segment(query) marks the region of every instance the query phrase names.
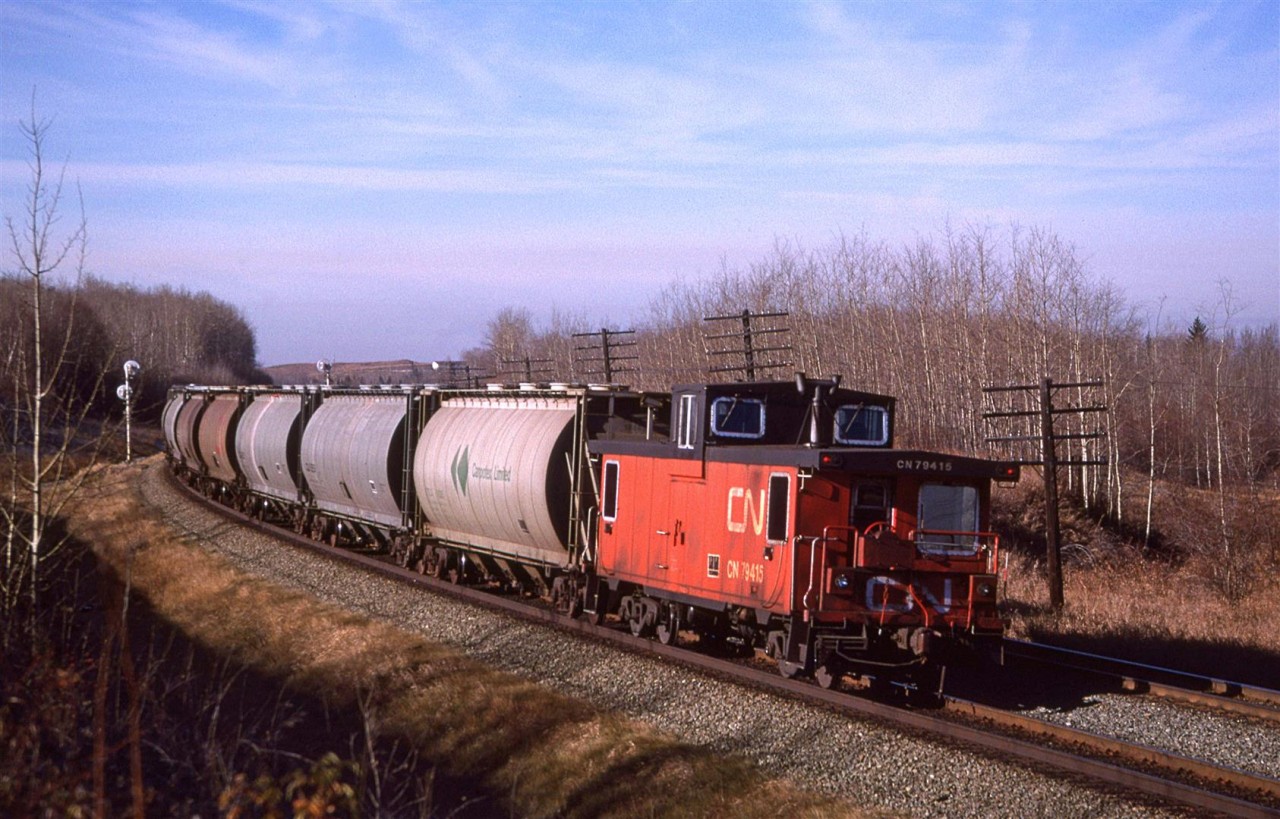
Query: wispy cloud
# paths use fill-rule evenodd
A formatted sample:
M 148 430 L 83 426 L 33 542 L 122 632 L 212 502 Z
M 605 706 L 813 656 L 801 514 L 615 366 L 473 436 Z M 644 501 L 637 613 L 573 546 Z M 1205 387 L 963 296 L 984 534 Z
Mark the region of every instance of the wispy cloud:
M 1131 4 L 770 2 L 617 4 L 427 3 L 393 0 L 289 4 L 258 0 L 91 3 L 49 1 L 0 3 L 6 62 L 0 100 L 9 123 L 28 114 L 33 85 L 71 143 L 69 170 L 86 188 L 95 225 L 110 225 L 114 259 L 128 259 L 130 242 L 162 272 L 230 268 L 285 277 L 291 269 L 331 271 L 369 257 L 394 281 L 408 280 L 443 259 L 488 281 L 579 263 L 639 271 L 645 246 L 664 276 L 687 258 L 691 274 L 725 254 L 748 253 L 777 234 L 817 236 L 867 223 L 911 234 L 951 217 L 1076 226 L 1079 245 L 1101 236 L 1100 266 L 1119 251 L 1126 225 L 1149 258 L 1188 258 L 1186 244 L 1198 240 L 1269 261 L 1271 278 L 1280 278 L 1280 187 L 1280 108 L 1274 82 L 1280 67 L 1280 11 L 1273 2 Z M 25 178 L 23 147 L 11 131 L 0 138 L 0 205 L 8 212 Z M 165 239 L 143 250 L 142 238 L 160 226 Z M 271 253 L 232 252 L 237 238 Z M 254 274 L 235 284 L 253 293 Z

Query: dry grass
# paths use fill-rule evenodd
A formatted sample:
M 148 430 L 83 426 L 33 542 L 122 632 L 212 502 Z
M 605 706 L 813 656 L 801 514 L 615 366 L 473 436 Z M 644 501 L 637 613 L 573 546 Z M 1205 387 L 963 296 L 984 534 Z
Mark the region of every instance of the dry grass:
M 1102 525 L 1097 512 L 1087 513 L 1068 501 L 1061 504 L 1065 608 L 1059 613 L 1049 608 L 1044 555 L 1044 490 L 1034 475 L 1026 475 L 1017 487 L 1001 491 L 996 498 L 996 513 L 1010 559 L 1004 596 L 1013 634 L 1193 670 L 1203 670 L 1248 682 L 1280 679 L 1280 633 L 1269 625 L 1280 621 L 1280 536 L 1275 523 L 1280 517 L 1280 498 L 1274 490 L 1238 491 L 1222 499 L 1216 493 L 1164 482 L 1156 485 L 1152 533 L 1147 538 L 1145 515 L 1146 481 L 1129 475 L 1125 520 Z M 1221 546 L 1220 501 L 1225 505 L 1233 534 L 1229 552 Z
M 1211 569 L 1198 559 L 1177 565 L 1121 553 L 1090 564 L 1068 562 L 1064 569 L 1064 610 L 1056 614 L 1050 608 L 1043 559 L 1014 554 L 1008 567 L 1004 606 L 1011 619 L 1010 636 L 1046 641 L 1087 651 L 1130 658 L 1155 665 L 1198 671 L 1222 678 L 1271 687 L 1280 679 L 1280 633 L 1273 625 L 1280 621 L 1280 583 L 1275 576 L 1258 579 L 1247 594 L 1235 600 L 1228 599 L 1213 581 Z
M 95 545 L 95 551 L 148 600 L 154 611 L 209 648 L 309 692 L 320 692 L 334 708 L 374 707 L 382 734 L 409 743 L 445 774 L 482 786 L 517 816 L 689 815 L 694 816 L 858 816 L 857 808 L 773 781 L 749 763 L 678 742 L 654 730 L 481 665 L 449 649 L 241 573 L 220 558 L 180 540 L 150 515 L 135 491 L 139 468 L 109 467 L 97 470 L 91 490 L 83 494 L 72 523 L 73 533 Z

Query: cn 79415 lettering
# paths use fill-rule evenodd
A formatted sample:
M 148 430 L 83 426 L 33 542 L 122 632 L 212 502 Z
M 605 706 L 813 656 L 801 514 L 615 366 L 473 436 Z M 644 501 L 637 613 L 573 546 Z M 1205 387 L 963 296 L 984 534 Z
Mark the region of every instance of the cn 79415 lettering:
M 602 477 L 596 582 L 616 599 L 617 610 L 634 632 L 669 640 L 682 629 L 695 630 L 703 639 L 765 649 L 786 676 L 807 675 L 830 687 L 848 673 L 881 683 L 904 682 L 929 691 L 940 689 L 945 662 L 959 650 L 998 646 L 1004 625 L 997 610 L 998 539 L 987 527 L 992 480 L 1017 480 L 1019 467 L 1010 463 L 893 448 L 894 401 L 889 397 L 840 388 L 836 380 L 816 382 L 800 378 L 797 383 L 716 384 L 676 388 L 672 397 L 672 436 L 644 441 L 600 440 L 589 445 Z
M 482 390 L 410 385 L 369 389 L 174 387 L 162 418 L 172 466 L 180 475 L 212 496 L 332 543 L 381 547 L 406 566 L 461 582 L 484 582 L 546 596 L 572 616 L 617 617 L 636 633 L 672 643 L 683 633 L 723 650 L 768 652 L 787 676 L 810 676 L 829 687 L 846 675 L 938 691 L 946 662 L 959 651 L 997 644 L 1004 628 L 996 607 L 998 541 L 987 525 L 992 481 L 1018 479 L 1018 466 L 1003 462 L 894 448 L 894 399 L 841 387 L 838 379 L 811 380 L 798 375 L 796 381 L 685 385 L 666 393 L 641 393 L 613 387 L 498 385 Z

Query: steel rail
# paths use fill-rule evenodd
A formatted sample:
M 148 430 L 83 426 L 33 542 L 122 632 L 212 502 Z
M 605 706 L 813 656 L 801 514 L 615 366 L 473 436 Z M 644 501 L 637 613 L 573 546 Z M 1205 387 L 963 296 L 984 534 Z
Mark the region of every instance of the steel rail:
M 977 728 L 926 712 L 826 689 L 805 681 L 787 679 L 775 672 L 747 667 L 740 663 L 631 635 L 629 631 L 569 618 L 549 608 L 531 605 L 526 601 L 435 578 L 399 566 L 382 556 L 329 545 L 252 517 L 207 498 L 166 471 L 173 483 L 207 508 L 255 530 L 336 561 L 357 565 L 411 586 L 443 594 L 530 621 L 542 623 L 589 640 L 602 640 L 636 653 L 653 655 L 685 666 L 775 694 L 782 694 L 843 713 L 929 734 L 944 741 L 966 745 L 997 756 L 1008 756 L 1133 792 L 1197 809 L 1246 818 L 1280 817 L 1280 782 L 1139 746 L 1134 746 L 1146 764 L 1168 772 L 1172 779 L 1120 766 L 1037 742 Z M 946 709 L 1007 725 L 1024 721 L 1032 724 L 1018 728 L 1045 736 L 1058 731 L 1061 727 L 961 700 L 952 700 Z M 1247 793 L 1276 801 L 1271 805 L 1187 783 L 1177 772 L 1195 768 L 1206 785 L 1228 782 Z M 1091 735 L 1076 730 L 1069 741 L 1096 747 Z M 1130 744 L 1107 738 L 1099 738 L 1118 747 Z
M 1280 722 L 1280 691 L 1204 675 L 1124 660 L 1046 644 L 1010 639 L 1004 641 L 1005 656 L 1025 662 L 1048 664 L 1111 677 L 1119 680 L 1125 690 L 1205 706 L 1262 720 Z

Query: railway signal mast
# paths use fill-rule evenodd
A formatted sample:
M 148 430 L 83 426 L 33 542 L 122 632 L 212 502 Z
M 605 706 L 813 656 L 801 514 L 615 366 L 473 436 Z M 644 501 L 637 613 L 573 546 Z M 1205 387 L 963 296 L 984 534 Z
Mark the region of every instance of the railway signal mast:
M 126 463 L 131 463 L 132 457 L 131 430 L 131 417 L 135 391 L 133 384 L 134 380 L 140 375 L 142 369 L 140 364 L 132 359 L 125 362 L 123 369 L 126 382 L 117 388 L 117 397 L 124 402 L 125 409 L 124 413 L 126 437 Z
M 982 417 L 989 422 L 998 419 L 1027 418 L 1032 424 L 1038 418 L 1040 431 L 1028 434 L 986 437 L 988 443 L 1040 442 L 1040 455 L 1039 459 L 1020 459 L 1014 462 L 1024 465 L 1042 466 L 1045 486 L 1047 564 L 1049 576 L 1050 604 L 1056 610 L 1060 610 L 1064 603 L 1057 474 L 1059 466 L 1077 466 L 1106 465 L 1106 459 L 1077 458 L 1059 459 L 1056 444 L 1060 441 L 1101 439 L 1106 433 L 1099 431 L 1055 432 L 1054 420 L 1058 415 L 1075 414 L 1082 422 L 1085 415 L 1107 411 L 1103 404 L 1057 407 L 1052 403 L 1055 392 L 1062 389 L 1089 389 L 1103 386 L 1104 381 L 1096 380 L 1067 383 L 1056 383 L 1046 376 L 1040 383 L 983 388 L 985 394 L 1020 393 L 1038 398 L 1038 407 L 985 412 Z

